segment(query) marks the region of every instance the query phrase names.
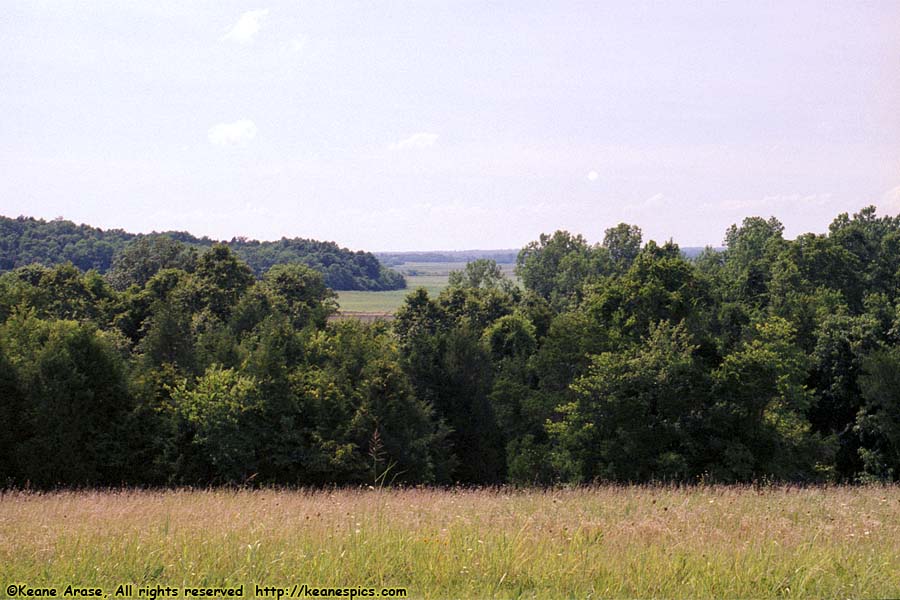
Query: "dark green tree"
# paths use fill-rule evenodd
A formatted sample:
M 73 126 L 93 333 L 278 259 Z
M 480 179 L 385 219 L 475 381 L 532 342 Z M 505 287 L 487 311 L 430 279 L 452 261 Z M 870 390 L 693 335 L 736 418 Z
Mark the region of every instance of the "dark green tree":
M 820 469 L 833 459 L 832 445 L 813 432 L 805 416 L 813 400 L 813 394 L 804 383 L 808 359 L 796 343 L 794 330 L 788 322 L 779 318 L 774 318 L 755 325 L 752 337 L 727 356 L 713 373 L 713 401 L 704 422 L 707 432 L 699 438 L 706 444 L 707 465 L 703 468 L 717 480 L 738 481 L 761 478 L 773 478 L 783 480 L 813 480 L 828 475 Z
M 31 312 L 15 314 L 0 327 L 0 340 L 16 370 L 23 395 L 14 458 L 20 477 L 39 487 L 62 485 L 105 485 L 125 483 L 131 470 L 125 433 L 128 416 L 134 404 L 127 388 L 125 365 L 112 339 L 92 325 L 68 321 L 41 321 Z
M 684 480 L 694 473 L 697 452 L 692 435 L 697 427 L 695 421 L 707 394 L 707 387 L 695 356 L 696 348 L 684 326 L 663 322 L 652 328 L 643 343 L 618 352 L 607 352 L 594 356 L 587 373 L 573 383 L 574 401 L 559 406 L 562 420 L 548 423 L 547 427 L 556 444 L 554 461 L 564 478 L 573 482 L 588 482 L 596 480 L 645 481 L 656 479 Z
M 292 264 L 290 265 L 276 265 L 265 274 L 262 283 L 263 289 L 269 293 L 273 301 L 273 306 L 288 316 L 293 326 L 298 329 L 311 325 L 319 328 L 324 327 L 327 317 L 337 311 L 336 294 L 326 286 L 321 274 L 303 265 Z
M 249 267 L 238 259 L 236 255 L 225 245 L 216 245 L 202 255 L 198 261 L 195 275 L 199 299 L 203 306 L 207 307 L 217 317 L 223 320 L 227 320 L 233 308 L 243 294 L 254 282 L 253 274 Z
M 573 299 L 578 299 L 581 289 L 587 281 L 607 272 L 612 268 L 607 249 L 590 246 L 581 235 L 573 235 L 566 231 L 557 231 L 553 235 L 541 234 L 539 240 L 531 242 L 519 252 L 517 259 L 516 273 L 527 290 L 533 291 L 556 306 L 561 307 Z
M 23 401 L 23 394 L 20 388 L 15 368 L 6 356 L 2 343 L 0 343 L 0 423 L 4 423 L 0 431 L 0 488 L 9 482 L 14 482 L 18 474 L 18 467 L 15 460 L 16 445 L 21 441 L 21 431 L 20 416 L 24 408 Z
M 859 451 L 862 464 L 860 479 L 864 481 L 878 481 L 895 482 L 900 480 L 900 348 L 893 346 L 873 352 L 863 362 L 863 373 L 860 378 L 860 382 L 863 404 L 857 417 L 856 430 L 860 437 L 860 447 Z
M 449 307 L 433 301 L 422 291 L 409 296 L 404 307 L 399 311 L 395 326 L 400 342 L 400 360 L 403 371 L 409 379 L 416 397 L 434 407 L 437 418 L 443 420 L 452 431 L 448 438 L 457 467 L 450 474 L 453 481 L 468 483 L 496 483 L 503 480 L 504 472 L 504 442 L 489 400 L 493 374 L 489 356 L 481 343 L 481 331 L 466 314 L 453 318 L 454 302 Z
M 743 220 L 741 227 L 733 225 L 727 230 L 725 238 L 725 272 L 731 295 L 740 299 L 755 307 L 767 306 L 769 298 L 769 283 L 772 277 L 772 264 L 785 244 L 783 233 L 784 227 L 774 216 L 766 220 L 760 217 L 751 217 Z
M 196 266 L 198 253 L 196 249 L 164 235 L 140 236 L 132 241 L 116 256 L 111 268 L 106 276 L 111 285 L 118 290 L 124 290 L 133 284 L 142 287 L 155 275 L 163 269 L 177 269 L 192 272 Z

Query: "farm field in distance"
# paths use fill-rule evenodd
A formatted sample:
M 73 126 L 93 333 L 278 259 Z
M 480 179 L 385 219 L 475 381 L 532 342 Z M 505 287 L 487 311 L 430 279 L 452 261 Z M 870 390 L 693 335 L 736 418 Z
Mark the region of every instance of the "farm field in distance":
M 390 267 L 406 276 L 407 288 L 402 290 L 382 291 L 338 291 L 338 300 L 340 311 L 344 313 L 393 313 L 402 305 L 407 295 L 421 287 L 425 288 L 431 297 L 437 296 L 448 284 L 448 278 L 451 271 L 464 269 L 467 262 L 407 262 Z M 513 272 L 514 264 L 503 263 L 499 265 L 507 277 L 516 280 Z
M 544 490 L 464 489 L 225 490 L 6 492 L 0 496 L 0 581 L 40 586 L 67 583 L 113 587 L 123 582 L 142 586 L 250 586 L 244 597 L 253 597 L 253 585 L 289 586 L 295 583 L 319 586 L 406 587 L 412 598 L 651 597 L 898 597 L 900 589 L 900 487 L 875 485 L 859 487 L 805 487 L 702 486 L 692 487 L 612 486 Z

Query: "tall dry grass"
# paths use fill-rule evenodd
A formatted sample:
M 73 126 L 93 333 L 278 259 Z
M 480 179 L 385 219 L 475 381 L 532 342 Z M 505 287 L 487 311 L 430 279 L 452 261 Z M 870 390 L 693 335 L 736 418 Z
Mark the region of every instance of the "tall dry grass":
M 0 589 L 14 581 L 31 585 L 94 584 L 110 587 L 123 583 L 195 586 L 216 584 L 283 585 L 299 583 L 321 586 L 406 586 L 413 597 L 587 597 L 752 598 L 782 596 L 819 597 L 900 597 L 900 487 L 761 488 L 745 487 L 601 487 L 567 490 L 439 490 L 433 489 L 301 491 L 278 490 L 114 491 L 39 493 L 13 492 L 0 496 Z

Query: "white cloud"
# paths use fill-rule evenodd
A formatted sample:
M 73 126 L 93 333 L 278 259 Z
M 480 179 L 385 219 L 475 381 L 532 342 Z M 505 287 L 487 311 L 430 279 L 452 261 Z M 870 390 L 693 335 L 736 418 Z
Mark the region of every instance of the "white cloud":
M 643 206 L 650 208 L 660 208 L 669 204 L 669 199 L 666 195 L 661 193 L 658 193 L 648 198 L 643 202 Z
M 623 201 L 623 207 L 628 213 L 648 214 L 648 211 L 655 213 L 672 205 L 674 201 L 671 197 L 663 193 L 657 193 L 642 200 L 630 201 Z
M 409 137 L 389 145 L 390 150 L 420 149 L 430 147 L 434 145 L 439 136 L 437 134 L 425 132 L 418 132 Z
M 232 146 L 244 143 L 252 139 L 256 136 L 258 130 L 254 122 L 248 119 L 244 119 L 229 123 L 220 123 L 211 127 L 208 132 L 208 138 L 211 144 L 222 146 Z
M 269 9 L 262 9 L 245 12 L 222 38 L 223 40 L 232 41 L 241 44 L 249 44 L 253 41 L 260 29 L 263 18 L 269 14 Z
M 587 175 L 587 179 L 590 181 L 596 181 L 599 177 L 599 175 L 597 171 L 591 170 Z
M 288 44 L 288 48 L 293 52 L 297 53 L 302 51 L 306 48 L 307 44 L 307 38 L 302 35 L 296 35 Z

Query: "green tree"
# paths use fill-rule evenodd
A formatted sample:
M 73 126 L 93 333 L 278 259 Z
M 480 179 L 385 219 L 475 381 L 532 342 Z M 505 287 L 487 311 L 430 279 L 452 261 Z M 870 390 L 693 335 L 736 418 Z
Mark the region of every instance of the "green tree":
M 900 348 L 895 346 L 882 349 L 872 353 L 863 361 L 863 373 L 860 378 L 860 384 L 863 404 L 858 415 L 855 428 L 860 437 L 861 445 L 859 451 L 863 466 L 860 479 L 867 481 L 875 480 L 893 482 L 900 480 Z
M 772 277 L 772 263 L 785 244 L 783 237 L 784 226 L 774 216 L 766 220 L 759 217 L 750 217 L 743 220 L 741 227 L 733 225 L 726 231 L 725 272 L 732 296 L 747 302 L 754 306 L 767 306 L 769 297 L 769 283 Z
M 168 364 L 186 373 L 195 372 L 197 365 L 195 350 L 195 341 L 191 325 L 190 315 L 176 302 L 159 301 L 152 307 L 150 316 L 143 322 L 141 340 L 137 347 L 138 352 L 142 355 L 145 365 L 157 367 Z
M 252 272 L 246 264 L 240 261 L 234 253 L 225 245 L 216 245 L 202 255 L 198 261 L 196 272 L 196 279 L 200 301 L 202 305 L 208 307 L 215 316 L 223 320 L 227 320 L 233 307 L 237 305 L 239 299 L 250 287 L 254 281 Z
M 269 292 L 273 300 L 273 306 L 288 316 L 295 328 L 300 329 L 311 324 L 319 328 L 324 327 L 327 317 L 337 311 L 336 294 L 327 287 L 321 274 L 303 265 L 297 264 L 276 265 L 267 272 L 262 281 L 262 288 Z
M 844 310 L 818 318 L 820 323 L 815 331 L 815 344 L 810 356 L 811 362 L 807 381 L 814 393 L 813 401 L 807 413 L 807 417 L 814 431 L 835 436 L 838 444 L 834 465 L 838 477 L 845 480 L 853 480 L 863 467 L 860 452 L 861 445 L 859 431 L 855 428 L 857 416 L 864 404 L 860 384 L 863 360 L 878 346 L 881 336 L 878 320 L 872 315 L 849 316 Z
M 83 274 L 69 262 L 51 268 L 35 265 L 19 268 L 3 276 L 6 286 L 7 302 L 11 305 L 34 308 L 41 318 L 91 321 L 102 324 L 110 319 L 116 301 L 114 293 L 99 275 L 94 270 Z
M 150 235 L 139 237 L 130 242 L 115 258 L 111 268 L 106 276 L 111 285 L 118 290 L 124 290 L 133 284 L 142 288 L 155 274 L 164 269 L 178 269 L 189 272 L 193 271 L 197 262 L 197 250 L 165 235 Z
M 611 267 L 608 251 L 604 248 L 591 247 L 581 235 L 573 235 L 566 231 L 556 231 L 553 235 L 541 234 L 539 240 L 531 242 L 520 251 L 517 258 L 516 272 L 525 288 L 536 293 L 556 306 L 561 307 L 572 299 L 577 299 L 584 284 L 589 280 L 609 272 Z
M 4 423 L 0 431 L 0 488 L 8 482 L 14 481 L 18 473 L 15 457 L 15 449 L 21 434 L 20 416 L 24 408 L 23 403 L 23 394 L 20 388 L 16 371 L 11 363 L 7 358 L 2 343 L 0 343 L 0 423 Z
M 298 393 L 310 408 L 311 420 L 314 424 L 313 437 L 323 461 L 310 467 L 320 482 L 331 481 L 378 484 L 397 482 L 448 482 L 453 465 L 445 440 L 448 432 L 439 421 L 430 405 L 415 396 L 409 381 L 400 366 L 398 351 L 387 329 L 381 324 L 370 326 L 348 321 L 314 334 L 308 349 L 310 366 L 297 374 Z
M 15 314 L 0 327 L 0 342 L 15 370 L 24 395 L 18 419 L 20 430 L 14 452 L 14 460 L 21 478 L 39 487 L 62 485 L 104 485 L 125 483 L 129 472 L 126 423 L 134 404 L 127 388 L 124 363 L 111 338 L 92 325 L 70 321 L 42 321 L 30 311 Z
M 484 258 L 468 262 L 463 270 L 455 270 L 450 272 L 448 280 L 449 286 L 474 289 L 498 289 L 505 292 L 511 292 L 514 285 L 505 276 L 496 261 Z
M 242 482 L 258 471 L 259 461 L 257 446 L 265 432 L 261 424 L 261 401 L 256 391 L 256 381 L 233 370 L 212 366 L 192 385 L 186 381 L 174 388 L 171 393 L 174 410 L 182 425 L 183 434 L 193 450 L 187 461 L 193 468 L 188 473 L 188 478 L 200 482 Z
M 104 230 L 59 219 L 48 222 L 24 217 L 13 219 L 0 216 L 0 271 L 6 271 L 36 263 L 49 266 L 70 262 L 83 271 L 94 269 L 101 274 L 109 274 L 115 289 L 123 290 L 133 283 L 140 286 L 161 268 L 178 268 L 192 271 L 195 254 L 217 244 L 207 237 L 199 238 L 188 233 L 171 231 L 159 234 L 137 235 L 118 230 Z M 259 277 L 276 264 L 304 264 L 323 274 L 326 283 L 330 288 L 374 291 L 402 289 L 407 285 L 402 275 L 385 267 L 370 252 L 353 252 L 334 243 L 297 238 L 265 242 L 238 237 L 225 244 L 252 268 L 255 275 Z
M 693 265 L 682 257 L 678 246 L 670 242 L 660 247 L 651 240 L 637 257 L 629 270 L 620 277 L 609 279 L 589 290 L 583 305 L 594 320 L 607 324 L 611 338 L 627 341 L 636 341 L 647 334 L 651 326 L 661 321 L 686 322 L 693 335 L 697 335 L 704 329 L 707 318 L 705 314 L 711 302 L 709 291 Z
M 553 414 L 553 405 L 547 402 L 548 395 L 537 388 L 538 379 L 531 359 L 538 348 L 537 329 L 524 314 L 518 312 L 500 318 L 490 325 L 482 334 L 482 342 L 489 354 L 494 368 L 494 375 L 489 400 L 505 443 L 508 481 L 518 484 L 553 483 L 555 474 L 550 463 L 550 447 L 544 424 Z
M 900 217 L 877 217 L 875 206 L 867 206 L 851 217 L 844 213 L 838 216 L 829 227 L 829 240 L 842 250 L 854 257 L 859 269 L 855 276 L 866 291 L 885 293 L 892 301 L 897 298 L 900 270 L 900 255 L 897 251 L 900 246 Z M 861 289 L 857 289 L 854 295 L 858 298 L 862 297 Z
M 795 331 L 787 321 L 779 318 L 755 325 L 753 336 L 724 358 L 720 366 L 712 372 L 714 401 L 704 422 L 707 429 L 707 464 L 705 468 L 715 479 L 729 481 L 769 477 L 784 480 L 802 480 L 823 477 L 819 466 L 829 464 L 831 447 L 812 431 L 805 416 L 814 396 L 804 384 L 808 360 L 795 341 Z
M 493 373 L 489 356 L 481 343 L 481 328 L 472 321 L 483 322 L 480 318 L 472 319 L 461 313 L 454 319 L 455 303 L 451 300 L 463 290 L 450 291 L 449 305 L 432 301 L 424 290 L 408 295 L 405 305 L 398 312 L 394 327 L 398 335 L 401 365 L 411 384 L 417 398 L 434 407 L 437 418 L 442 420 L 452 429 L 448 438 L 457 466 L 450 475 L 453 481 L 468 483 L 493 483 L 501 481 L 504 473 L 503 440 L 489 401 Z
M 642 240 L 642 232 L 638 226 L 621 223 L 615 227 L 606 229 L 602 246 L 607 249 L 613 263 L 620 272 L 628 269 L 640 252 Z
M 820 235 L 806 234 L 797 237 L 794 241 L 783 246 L 772 266 L 772 281 L 770 287 L 772 303 L 775 309 L 779 309 L 781 304 L 793 294 L 813 295 L 827 288 L 840 292 L 845 302 L 857 312 L 861 309 L 865 291 L 862 282 L 863 270 L 858 258 L 830 238 Z
M 696 348 L 683 324 L 673 325 L 663 322 L 652 328 L 642 344 L 616 352 L 606 352 L 593 356 L 588 372 L 571 384 L 576 399 L 559 407 L 562 420 L 547 423 L 547 428 L 556 443 L 555 461 L 562 475 L 571 482 L 589 482 L 594 480 L 647 481 L 655 478 L 681 480 L 692 474 L 696 451 L 692 437 L 695 416 L 702 406 L 707 390 L 695 356 Z

